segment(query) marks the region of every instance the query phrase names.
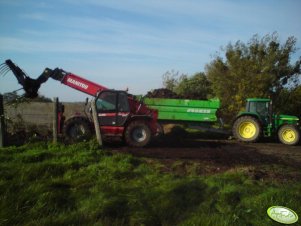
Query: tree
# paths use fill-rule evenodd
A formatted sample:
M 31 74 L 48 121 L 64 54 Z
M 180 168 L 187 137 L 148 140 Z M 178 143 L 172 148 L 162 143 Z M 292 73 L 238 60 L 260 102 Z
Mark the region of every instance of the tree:
M 277 103 L 280 94 L 285 88 L 299 85 L 301 58 L 291 65 L 291 55 L 296 52 L 296 38 L 290 36 L 283 45 L 281 44 L 277 32 L 271 35 L 267 35 L 260 39 L 258 35 L 253 36 L 250 41 L 246 44 L 238 40 L 234 45 L 230 43 L 223 50 L 224 56 L 217 56 L 213 61 L 206 65 L 206 74 L 212 85 L 213 93 L 222 100 L 222 111 L 228 119 L 233 118 L 239 110 L 241 110 L 244 104 L 244 100 L 249 97 L 270 97 Z M 280 107 L 276 104 L 276 108 Z
M 208 98 L 211 94 L 212 93 L 210 85 L 210 83 L 204 73 L 200 72 L 190 77 L 186 76 L 182 76 L 180 81 L 178 85 L 175 89 L 175 92 L 180 95 L 187 99 L 197 99 L 204 100 Z
M 183 74 L 179 75 L 179 73 L 174 73 L 174 71 L 170 71 L 172 72 L 168 72 L 163 75 L 163 84 L 165 88 L 169 89 L 177 94 L 183 98 L 188 99 L 199 99 L 203 100 L 206 99 L 211 96 L 212 92 L 210 84 L 205 74 L 202 72 L 197 73 L 192 76 L 190 76 Z
M 278 98 L 277 105 L 278 106 L 277 108 L 278 112 L 276 113 L 284 113 L 299 116 L 299 119 L 301 116 L 301 85 L 298 86 L 290 89 L 286 88 L 282 90 Z
M 171 90 L 171 91 L 175 92 L 176 87 L 177 87 L 182 77 L 187 75 L 182 74 L 181 76 L 178 71 L 170 70 L 172 71 L 168 71 L 164 74 L 163 75 L 163 86 L 167 89 Z

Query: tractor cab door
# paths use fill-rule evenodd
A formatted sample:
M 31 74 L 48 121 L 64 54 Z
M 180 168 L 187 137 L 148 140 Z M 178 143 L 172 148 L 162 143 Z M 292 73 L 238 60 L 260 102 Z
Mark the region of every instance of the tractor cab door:
M 248 104 L 247 108 L 248 112 L 254 113 L 258 115 L 263 123 L 266 125 L 270 122 L 270 102 L 262 101 L 256 101 L 252 102 L 248 102 Z
M 126 92 L 110 90 L 106 90 L 106 91 L 101 92 L 96 100 L 96 106 L 100 124 L 102 126 L 123 126 L 126 121 L 129 114 L 129 106 Z

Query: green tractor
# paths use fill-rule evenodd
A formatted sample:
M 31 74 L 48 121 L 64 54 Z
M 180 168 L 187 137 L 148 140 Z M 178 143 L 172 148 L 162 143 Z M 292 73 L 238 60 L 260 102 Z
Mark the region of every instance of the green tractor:
M 233 134 L 235 138 L 241 141 L 248 142 L 255 142 L 262 137 L 270 137 L 274 136 L 278 134 L 279 140 L 284 144 L 291 145 L 295 145 L 299 143 L 300 137 L 300 131 L 298 127 L 299 118 L 295 116 L 273 114 L 272 103 L 271 99 L 253 98 L 247 99 L 246 111 L 239 113 L 234 122 L 233 127 Z

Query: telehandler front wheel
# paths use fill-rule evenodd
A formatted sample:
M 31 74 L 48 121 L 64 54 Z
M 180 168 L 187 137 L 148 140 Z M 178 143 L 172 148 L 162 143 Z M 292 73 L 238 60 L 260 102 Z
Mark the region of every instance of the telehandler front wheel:
M 147 124 L 142 121 L 133 121 L 126 127 L 125 131 L 124 138 L 126 142 L 129 146 L 138 147 L 143 147 L 147 145 L 150 142 L 151 138 L 151 133 L 150 129 Z
M 66 121 L 65 124 L 63 132 L 67 141 L 72 142 L 70 143 L 84 141 L 90 139 L 92 136 L 92 129 L 91 124 L 87 119 L 80 117 L 75 117 Z
M 288 145 L 295 145 L 299 143 L 300 137 L 300 132 L 296 126 L 292 125 L 283 125 L 278 131 L 278 137 L 281 142 L 282 143 Z
M 232 128 L 234 137 L 239 140 L 245 142 L 256 142 L 261 136 L 261 130 L 262 132 L 261 126 L 258 120 L 255 118 L 251 116 L 243 116 L 235 120 Z

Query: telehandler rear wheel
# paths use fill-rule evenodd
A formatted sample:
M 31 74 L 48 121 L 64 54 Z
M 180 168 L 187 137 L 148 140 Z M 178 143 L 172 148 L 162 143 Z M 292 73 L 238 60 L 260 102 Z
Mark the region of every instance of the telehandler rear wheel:
M 300 131 L 293 125 L 283 125 L 278 131 L 278 137 L 281 142 L 282 143 L 288 145 L 295 145 L 299 143 L 300 137 Z
M 126 127 L 125 131 L 124 138 L 126 142 L 129 146 L 138 147 L 143 147 L 147 145 L 150 142 L 151 138 L 151 133 L 150 129 L 147 125 L 147 124 L 142 121 L 133 121 Z
M 233 134 L 235 137 L 237 139 L 241 141 L 248 142 L 256 142 L 261 136 L 261 128 L 260 124 L 258 120 L 251 116 L 244 116 L 239 118 L 234 122 L 232 130 L 233 130 Z

